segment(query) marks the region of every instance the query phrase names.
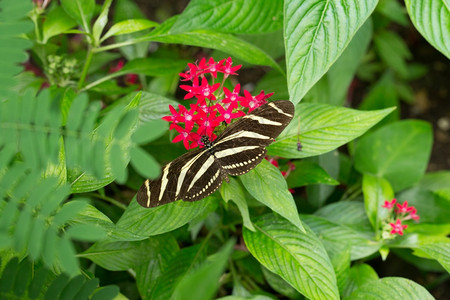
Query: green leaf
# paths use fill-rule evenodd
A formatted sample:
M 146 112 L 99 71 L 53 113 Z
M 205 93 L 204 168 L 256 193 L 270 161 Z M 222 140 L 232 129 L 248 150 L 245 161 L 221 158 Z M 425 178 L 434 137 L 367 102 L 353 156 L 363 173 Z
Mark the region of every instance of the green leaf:
M 340 224 L 339 222 L 328 220 L 324 218 L 311 215 L 302 215 L 302 218 L 307 225 L 324 241 L 324 244 L 328 251 L 332 251 L 336 247 L 344 248 L 350 246 L 351 260 L 361 259 L 375 253 L 379 249 L 381 245 L 373 240 L 373 233 L 368 233 L 361 230 L 357 227 L 349 226 L 345 224 Z M 351 217 L 349 213 L 349 217 Z
M 109 37 L 118 35 L 127 34 L 147 29 L 155 27 L 159 25 L 159 24 L 150 20 L 144 19 L 128 19 L 114 24 L 102 38 L 101 40 L 103 41 L 109 38 Z
M 407 69 L 406 60 L 411 58 L 412 56 L 407 46 L 400 36 L 395 33 L 388 31 L 384 30 L 377 33 L 374 37 L 374 43 L 378 53 L 383 61 L 387 64 L 387 66 L 398 72 L 401 76 L 406 76 L 408 71 Z
M 283 23 L 283 1 L 279 0 L 274 0 L 266 2 L 255 0 L 234 0 L 230 1 L 216 0 L 196 0 L 190 2 L 171 29 L 170 33 L 182 32 L 203 29 L 213 30 L 221 32 L 240 33 L 258 33 L 271 32 L 280 29 Z
M 408 13 L 415 27 L 430 44 L 450 59 L 450 45 L 448 41 L 450 40 L 450 32 L 449 28 L 450 20 L 450 6 L 448 0 L 406 0 L 405 2 Z
M 81 26 L 83 27 L 86 32 L 90 32 L 90 22 L 94 12 L 95 6 L 95 0 L 61 0 L 61 4 L 66 13 L 72 18 Z
M 405 27 L 409 27 L 409 21 L 407 17 L 406 10 L 404 6 L 398 2 L 394 1 L 386 0 L 380 0 L 376 8 L 376 12 L 380 13 L 391 20 Z
M 293 225 L 282 218 L 274 215 L 265 215 L 255 223 L 256 232 L 252 232 L 244 228 L 243 233 L 244 241 L 250 252 L 261 264 L 271 271 L 279 275 L 297 290 L 308 298 L 317 299 L 339 299 L 339 295 L 333 268 L 327 254 L 320 241 L 308 226 L 304 226 L 307 232 L 303 232 Z
M 134 168 L 138 173 L 147 178 L 157 178 L 160 173 L 160 168 L 158 162 L 149 154 L 142 149 L 138 147 L 131 148 L 131 163 Z
M 188 61 L 184 60 L 175 59 L 171 59 L 155 58 L 150 57 L 148 58 L 137 58 L 126 63 L 124 67 L 119 71 L 114 73 L 115 75 L 120 76 L 126 74 L 132 73 L 143 74 L 149 76 L 160 76 L 174 73 L 178 73 L 183 70 L 186 66 Z
M 111 285 L 109 286 L 101 287 L 98 289 L 96 291 L 90 299 L 93 300 L 113 299 L 116 299 L 116 296 L 118 296 L 120 292 L 119 286 Z
M 427 258 L 432 258 L 436 260 L 444 267 L 446 271 L 450 273 L 450 242 L 444 242 L 438 241 L 436 242 L 432 241 L 425 243 L 421 244 L 418 248 L 417 247 L 413 253 L 417 255 L 418 250 L 419 250 L 427 255 Z
M 363 2 L 355 0 L 347 1 L 337 0 L 332 3 L 326 0 L 310 0 L 304 1 L 286 0 L 285 4 L 284 23 L 285 32 L 286 61 L 289 93 L 294 104 L 298 103 L 306 93 L 320 78 L 336 60 L 343 51 L 359 28 L 369 16 L 374 9 L 378 1 L 374 0 L 367 0 Z
M 261 266 L 262 272 L 264 276 L 264 278 L 270 286 L 273 289 L 277 292 L 289 298 L 290 299 L 301 299 L 302 296 L 290 285 L 282 278 L 278 275 L 270 271 L 266 268 L 263 266 Z M 247 299 L 249 298 L 245 298 L 243 299 Z
M 261 49 L 247 42 L 232 35 L 208 30 L 203 30 L 187 31 L 180 33 L 170 34 L 170 29 L 177 18 L 171 18 L 158 28 L 152 32 L 150 34 L 136 40 L 136 42 L 147 41 L 153 41 L 157 42 L 181 44 L 220 50 L 231 55 L 232 56 L 243 60 L 251 64 L 271 66 L 281 70 L 278 64 L 266 53 Z
M 98 242 L 82 253 L 79 256 L 90 260 L 108 270 L 113 271 L 120 271 L 138 267 L 153 259 L 157 259 L 160 257 L 173 256 L 173 253 L 177 252 L 179 248 L 176 241 L 172 236 L 167 235 L 152 237 L 142 241 L 116 242 L 118 241 L 104 241 Z
M 234 242 L 230 240 L 216 253 L 208 258 L 207 262 L 191 273 L 184 276 L 176 287 L 172 295 L 174 299 L 182 300 L 199 299 L 212 299 L 218 288 L 220 283 L 220 278 L 223 274 L 227 262 L 233 250 Z M 203 284 L 199 284 L 200 281 Z
M 289 175 L 287 178 L 287 183 L 290 188 L 294 188 L 312 184 L 320 184 L 337 185 L 340 183 L 334 179 L 322 168 L 317 164 L 312 162 L 306 161 L 298 161 L 294 162 L 295 168 Z
M 363 263 L 361 264 L 357 264 L 353 265 L 350 269 L 348 280 L 346 285 L 342 293 L 343 297 L 349 296 L 352 292 L 360 287 L 365 284 L 370 282 L 377 281 L 379 278 L 377 274 L 373 268 L 367 264 Z
M 110 6 L 112 2 L 112 0 L 105 0 L 103 4 L 100 14 L 96 20 L 93 26 L 92 34 L 93 34 L 94 41 L 96 45 L 100 44 L 100 36 L 102 32 L 108 21 L 108 15 Z
M 162 273 L 153 289 L 150 292 L 149 297 L 144 297 L 149 299 L 160 300 L 171 299 L 173 294 L 181 280 L 190 273 L 195 271 L 205 261 L 206 251 L 204 244 L 198 244 L 183 249 L 176 254 L 168 263 L 166 268 L 164 268 Z
M 154 208 L 145 208 L 139 205 L 134 198 L 126 210 L 117 223 L 117 227 L 140 236 L 152 236 L 168 232 L 178 228 L 184 225 L 203 213 L 204 210 L 207 209 L 208 201 L 212 197 L 207 197 L 201 201 L 191 202 L 178 201 Z
M 355 163 L 355 168 L 362 173 L 367 173 L 377 177 L 382 177 L 389 181 L 395 192 L 404 189 L 414 184 L 422 177 L 425 172 L 431 152 L 432 140 L 432 133 L 430 124 L 424 121 L 408 120 L 393 123 L 383 127 L 368 135 L 363 137 L 357 144 L 354 157 Z
M 250 230 L 254 231 L 255 229 L 250 219 L 248 207 L 242 187 L 237 180 L 233 178 L 229 178 L 231 182 L 223 182 L 220 189 L 220 193 L 225 202 L 232 201 L 236 204 L 242 216 L 243 220 L 244 226 Z
M 106 232 L 108 237 L 112 240 L 117 241 L 135 241 L 147 239 L 149 237 L 134 234 L 115 226 L 115 225 L 109 218 L 96 208 L 91 205 L 86 205 L 83 210 L 78 213 L 75 217 L 70 220 L 70 224 L 89 224 L 100 228 Z
M 305 96 L 305 101 L 317 103 L 321 103 L 330 104 L 338 106 L 342 106 L 345 102 L 349 87 L 355 76 L 355 74 L 365 55 L 368 47 L 371 41 L 373 31 L 373 27 L 371 19 L 368 19 L 364 24 L 357 32 L 349 44 L 328 71 L 308 92 Z M 384 108 L 389 106 L 379 107 Z
M 423 189 L 434 191 L 447 188 L 449 187 L 450 177 L 450 171 L 446 171 L 442 171 L 430 172 L 425 174 L 419 182 L 417 186 Z
M 312 156 L 316 156 L 331 151 L 361 135 L 391 112 L 394 108 L 390 108 L 374 111 L 360 111 L 341 107 L 337 107 L 323 104 L 302 103 L 296 106 L 296 114 L 291 122 L 283 132 L 278 137 L 274 143 L 268 147 L 268 155 L 279 156 L 287 158 L 302 158 Z M 303 147 L 301 151 L 297 151 L 297 142 L 299 139 Z
M 43 22 L 42 30 L 43 38 L 43 43 L 47 43 L 48 40 L 52 37 L 60 34 L 76 26 L 76 22 L 66 14 L 63 8 L 59 6 L 57 6 L 49 12 L 45 19 L 45 22 Z
M 178 102 L 157 94 L 147 92 L 143 92 L 139 106 L 140 113 L 139 116 L 140 121 L 144 123 L 152 120 L 159 119 L 170 114 L 169 105 L 176 107 L 178 106 Z
M 374 281 L 372 280 L 362 286 L 356 290 L 348 297 L 344 298 L 344 300 L 355 300 L 359 299 L 364 300 L 390 299 L 391 300 L 402 300 L 406 299 L 411 300 L 434 300 L 434 298 L 425 288 L 411 280 L 403 278 L 391 277 L 387 277 Z
M 137 130 L 133 133 L 132 140 L 134 142 L 137 144 L 144 144 L 149 142 L 155 140 L 163 135 L 168 129 L 168 124 L 166 121 L 155 119 L 140 125 Z
M 239 177 L 241 180 L 244 186 L 252 196 L 265 205 L 288 220 L 293 224 L 303 231 L 303 229 L 292 194 L 288 190 L 287 183 L 279 170 L 264 159 L 256 168 L 245 174 Z
M 382 208 L 384 201 L 391 201 L 394 197 L 394 193 L 391 186 L 388 181 L 382 178 L 377 177 L 367 174 L 363 174 L 363 179 L 362 188 L 364 195 L 365 210 L 366 210 L 369 220 L 374 228 L 376 233 L 381 229 L 381 222 L 387 219 L 388 215 L 390 212 L 388 209 Z
M 66 233 L 70 238 L 75 239 L 80 241 L 84 241 L 95 242 L 95 241 L 103 239 L 106 235 L 106 231 L 102 228 L 93 224 L 74 224 L 67 229 Z

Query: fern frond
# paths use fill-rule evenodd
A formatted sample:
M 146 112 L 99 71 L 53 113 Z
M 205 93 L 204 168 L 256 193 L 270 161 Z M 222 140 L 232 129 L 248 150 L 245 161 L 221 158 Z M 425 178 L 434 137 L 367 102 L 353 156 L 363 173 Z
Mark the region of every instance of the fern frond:
M 93 299 L 97 298 L 102 299 L 112 299 L 119 294 L 119 288 L 113 285 L 103 287 L 99 287 L 99 280 L 95 278 L 87 278 L 82 275 L 78 275 L 70 279 L 66 274 L 56 275 L 44 266 L 35 266 L 26 260 L 19 261 L 17 256 L 8 262 L 0 278 L 0 299 Z
M 6 100 L 0 103 L 0 147 L 14 144 L 24 163 L 34 170 L 44 168 L 46 176 L 59 176 L 61 183 L 68 182 L 67 173 L 72 176 L 69 181 L 82 176 L 93 176 L 99 180 L 105 179 L 105 173 L 110 180 L 103 182 L 103 186 L 109 183 L 115 178 L 111 176 L 111 164 L 118 166 L 116 162 L 120 161 L 118 168 L 125 169 L 130 159 L 130 152 L 133 145 L 131 137 L 138 120 L 137 108 L 119 105 L 108 111 L 104 118 L 99 122 L 100 104 L 96 102 L 90 104 L 86 94 L 80 94 L 73 99 L 66 120 L 61 116 L 60 103 L 51 97 L 50 93 L 47 88 L 37 96 L 30 90 L 26 91 L 23 95 L 14 100 Z M 120 149 L 121 159 L 117 160 L 117 155 L 111 157 L 109 149 L 113 146 Z
M 23 68 L 19 64 L 27 59 L 26 49 L 31 47 L 32 43 L 31 42 L 20 37 L 19 36 L 29 32 L 32 28 L 32 23 L 24 18 L 28 12 L 32 9 L 32 5 L 31 1 L 0 0 L 0 65 L 2 66 L 0 69 L 0 98 L 10 98 L 13 94 L 12 89 L 16 84 L 16 79 L 13 77 L 18 74 Z
M 90 232 L 88 241 L 92 240 L 92 232 L 97 233 L 93 239 L 100 239 L 104 236 L 104 232 L 99 232 L 99 228 L 89 224 L 78 224 L 68 225 L 73 218 L 86 207 L 87 202 L 82 199 L 75 199 L 61 206 L 62 202 L 66 199 L 70 191 L 70 185 L 60 185 L 56 177 L 42 178 L 42 172 L 31 169 L 25 163 L 14 161 L 12 146 L 8 146 L 0 150 L 0 192 L 0 249 L 12 249 L 17 253 L 27 253 L 32 261 L 42 260 L 46 266 L 56 268 L 71 275 L 79 273 L 77 257 L 70 238 L 83 240 L 83 236 L 79 232 L 84 229 Z M 9 157 L 11 161 L 3 158 Z

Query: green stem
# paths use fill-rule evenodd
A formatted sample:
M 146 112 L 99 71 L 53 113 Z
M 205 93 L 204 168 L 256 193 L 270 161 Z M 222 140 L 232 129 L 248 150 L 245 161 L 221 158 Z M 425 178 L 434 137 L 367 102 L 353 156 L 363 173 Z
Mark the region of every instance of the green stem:
M 93 52 L 101 52 L 126 46 L 134 44 L 141 41 L 139 41 L 134 39 L 126 41 L 125 42 L 117 43 L 102 47 L 99 47 L 93 50 Z
M 118 201 L 113 198 L 103 195 L 102 195 L 95 193 L 89 193 L 86 195 L 90 196 L 103 200 L 112 204 L 123 210 L 126 210 L 127 208 L 127 206 L 122 203 Z
M 89 47 L 87 54 L 86 59 L 78 84 L 78 89 L 80 90 L 83 86 L 85 80 L 87 76 L 88 71 L 92 61 L 93 55 L 95 51 L 96 50 L 91 47 Z

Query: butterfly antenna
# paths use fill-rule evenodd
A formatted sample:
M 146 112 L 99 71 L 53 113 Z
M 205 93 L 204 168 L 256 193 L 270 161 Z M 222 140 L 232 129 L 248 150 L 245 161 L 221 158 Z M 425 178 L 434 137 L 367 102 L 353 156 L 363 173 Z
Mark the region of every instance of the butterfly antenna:
M 300 151 L 302 150 L 302 145 L 300 139 L 300 116 L 298 119 L 297 135 L 297 150 Z

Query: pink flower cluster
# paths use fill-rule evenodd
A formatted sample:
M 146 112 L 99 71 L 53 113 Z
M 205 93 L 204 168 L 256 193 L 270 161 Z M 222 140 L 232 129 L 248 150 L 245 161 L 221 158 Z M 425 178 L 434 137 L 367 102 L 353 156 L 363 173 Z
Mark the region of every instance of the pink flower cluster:
M 174 129 L 179 133 L 171 142 L 183 142 L 186 149 L 191 149 L 198 146 L 202 147 L 202 136 L 207 136 L 211 142 L 217 137 L 214 133 L 215 129 L 224 122 L 228 124 L 234 119 L 244 116 L 246 111 L 250 112 L 268 101 L 265 100 L 274 94 L 272 93 L 266 95 L 263 90 L 256 96 L 252 96 L 247 90 L 243 90 L 244 97 L 239 95 L 241 87 L 237 83 L 232 92 L 224 86 L 226 79 L 231 75 L 237 75 L 236 71 L 240 69 L 241 65 L 233 66 L 231 58 L 221 60 L 217 62 L 211 57 L 208 61 L 204 58 L 197 64 L 188 63 L 188 70 L 180 75 L 183 81 L 191 81 L 191 85 L 183 84 L 179 87 L 187 92 L 185 99 L 196 98 L 196 102 L 187 108 L 180 104 L 177 109 L 169 105 L 171 115 L 161 118 L 164 120 L 170 122 L 170 130 Z M 223 81 L 215 83 L 218 73 L 223 73 Z
M 404 230 L 409 226 L 407 225 L 403 225 L 402 222 L 408 220 L 413 219 L 411 220 L 417 221 L 421 218 L 417 214 L 417 209 L 413 206 L 408 206 L 408 202 L 406 200 L 403 204 L 397 203 L 396 204 L 397 200 L 395 198 L 390 201 L 385 201 L 382 207 L 390 210 L 391 213 L 395 213 L 394 219 L 389 224 L 391 228 L 390 234 L 396 234 L 403 235 Z

